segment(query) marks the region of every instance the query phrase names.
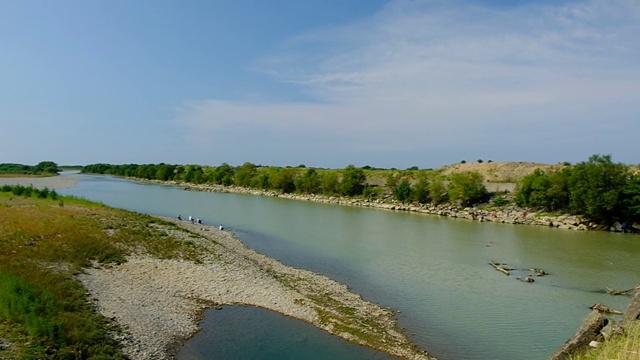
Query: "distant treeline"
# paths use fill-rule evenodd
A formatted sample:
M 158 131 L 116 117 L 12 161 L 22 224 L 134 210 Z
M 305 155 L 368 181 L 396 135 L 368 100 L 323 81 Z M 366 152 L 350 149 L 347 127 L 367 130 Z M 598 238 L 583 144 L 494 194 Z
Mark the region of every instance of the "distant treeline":
M 278 191 L 285 193 L 315 194 L 333 196 L 359 197 L 373 200 L 392 197 L 404 202 L 439 203 L 454 199 L 467 203 L 476 202 L 487 195 L 482 182 L 482 178 L 478 173 L 464 174 L 452 178 L 447 186 L 438 172 L 430 169 L 418 170 L 416 166 L 405 170 L 386 170 L 367 167 L 360 168 L 350 165 L 342 169 L 322 169 L 299 167 L 280 167 L 258 166 L 248 162 L 235 168 L 226 163 L 216 167 L 193 165 L 148 164 L 142 165 L 131 164 L 121 165 L 99 164 L 87 165 L 81 171 L 87 173 L 107 174 L 153 180 L 186 182 L 197 184 L 212 184 Z M 387 182 L 384 187 L 366 181 L 370 176 Z M 474 185 L 455 186 L 470 181 Z
M 60 170 L 55 162 L 49 161 L 44 161 L 34 166 L 20 164 L 10 163 L 4 163 L 0 164 L 0 174 L 10 174 L 33 175 L 42 175 L 57 174 Z
M 610 155 L 594 155 L 587 161 L 572 165 L 568 164 L 561 170 L 548 173 L 538 170 L 520 180 L 514 194 L 489 194 L 483 184 L 485 178 L 477 172 L 458 172 L 445 177 L 439 171 L 410 169 L 404 170 L 387 170 L 359 168 L 351 165 L 339 170 L 319 169 L 302 167 L 290 168 L 257 166 L 248 162 L 235 168 L 226 163 L 216 167 L 193 165 L 148 164 L 141 165 L 133 164 L 122 165 L 94 164 L 83 167 L 82 172 L 87 173 L 107 174 L 152 180 L 175 181 L 199 184 L 213 184 L 279 191 L 285 193 L 317 194 L 332 196 L 358 197 L 373 200 L 393 199 L 409 203 L 432 204 L 455 203 L 465 206 L 487 203 L 497 206 L 513 205 L 553 212 L 566 212 L 583 215 L 597 223 L 609 225 L 616 221 L 632 223 L 640 221 L 640 176 L 632 173 L 628 165 L 612 162 Z M 370 175 L 384 179 L 384 185 L 376 185 L 366 181 Z

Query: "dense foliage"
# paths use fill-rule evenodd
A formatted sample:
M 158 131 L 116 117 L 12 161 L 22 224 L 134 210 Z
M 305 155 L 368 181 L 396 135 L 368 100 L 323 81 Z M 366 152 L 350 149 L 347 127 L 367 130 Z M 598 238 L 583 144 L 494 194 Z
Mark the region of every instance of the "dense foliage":
M 44 175 L 57 174 L 60 170 L 57 164 L 51 161 L 44 161 L 34 166 L 11 163 L 4 163 L 0 164 L 0 174 L 9 174 L 32 175 Z
M 471 206 L 488 202 L 495 206 L 506 206 L 512 201 L 503 194 L 489 194 L 485 188 L 483 176 L 477 172 L 459 172 L 446 177 L 437 171 L 430 170 L 418 170 L 416 166 L 405 170 L 389 169 L 359 168 L 352 165 L 340 170 L 320 169 L 305 167 L 267 167 L 246 163 L 236 168 L 224 163 L 220 166 L 180 165 L 158 164 L 138 165 L 134 164 L 122 165 L 97 164 L 85 166 L 82 172 L 118 175 L 157 180 L 215 184 L 227 186 L 231 185 L 287 193 L 334 195 L 370 199 L 392 199 L 407 203 L 433 204 L 437 205 L 452 202 L 464 206 Z M 567 164 L 560 170 L 549 173 L 539 170 L 521 179 L 514 195 L 515 203 L 520 206 L 554 212 L 566 212 L 583 215 L 594 222 L 609 225 L 616 221 L 632 223 L 640 221 L 640 179 L 638 175 L 631 174 L 628 165 L 613 163 L 610 155 L 593 155 L 589 160 L 575 165 Z M 386 179 L 386 183 L 368 182 L 373 173 L 377 179 Z
M 614 163 L 609 155 L 593 155 L 586 161 L 549 173 L 538 170 L 522 179 L 517 188 L 515 195 L 516 203 L 521 206 L 543 209 L 547 211 L 561 211 L 584 215 L 589 219 L 601 224 L 610 225 L 617 221 L 631 223 L 640 221 L 640 177 L 636 174 L 632 174 L 628 166 L 620 163 Z
M 231 185 L 249 188 L 278 191 L 284 193 L 317 194 L 332 196 L 358 197 L 371 200 L 380 199 L 395 199 L 402 202 L 427 204 L 431 202 L 439 204 L 452 200 L 468 206 L 485 199 L 487 194 L 483 184 L 483 177 L 476 172 L 462 173 L 453 177 L 448 186 L 444 178 L 431 169 L 421 170 L 414 166 L 405 170 L 389 169 L 376 169 L 369 167 L 360 168 L 350 165 L 340 170 L 309 168 L 305 166 L 294 167 L 272 167 L 258 166 L 247 162 L 237 168 L 224 163 L 216 167 L 193 165 L 147 164 L 143 165 L 131 164 L 120 165 L 94 164 L 83 167 L 82 172 L 140 178 L 150 180 L 173 181 L 201 184 Z M 373 183 L 367 183 L 370 174 L 387 179 L 386 186 L 382 187 Z

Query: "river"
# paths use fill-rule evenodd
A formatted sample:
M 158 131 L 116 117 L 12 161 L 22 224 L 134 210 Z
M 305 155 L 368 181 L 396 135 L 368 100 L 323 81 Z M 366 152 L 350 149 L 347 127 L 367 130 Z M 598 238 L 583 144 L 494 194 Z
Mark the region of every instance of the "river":
M 599 302 L 623 311 L 629 298 L 608 296 L 604 287 L 626 289 L 637 285 L 640 273 L 640 236 L 598 232 L 581 232 L 543 227 L 485 223 L 419 214 L 324 204 L 261 196 L 185 191 L 178 187 L 142 183 L 106 176 L 79 175 L 78 187 L 60 190 L 61 194 L 79 196 L 111 206 L 162 216 L 200 217 L 206 224 L 222 224 L 252 248 L 292 266 L 312 270 L 344 283 L 367 300 L 397 310 L 399 323 L 419 346 L 440 359 L 544 359 L 575 332 L 592 304 Z M 535 283 L 524 283 L 516 279 L 530 274 L 525 269 L 534 267 L 546 270 L 550 275 L 536 278 Z M 488 264 L 495 260 L 521 270 L 509 277 L 497 271 Z M 220 326 L 224 317 L 213 312 L 203 322 L 205 327 Z M 266 320 L 263 326 L 276 332 L 287 324 L 272 328 Z M 240 349 L 245 345 L 238 341 L 231 345 Z

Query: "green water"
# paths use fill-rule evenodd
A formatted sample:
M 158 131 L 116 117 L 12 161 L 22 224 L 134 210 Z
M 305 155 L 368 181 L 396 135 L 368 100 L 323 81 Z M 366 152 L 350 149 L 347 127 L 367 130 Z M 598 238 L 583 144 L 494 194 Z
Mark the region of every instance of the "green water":
M 640 283 L 640 236 L 592 232 L 588 233 L 549 228 L 473 222 L 425 215 L 312 203 L 268 197 L 183 191 L 175 187 L 143 184 L 107 177 L 81 176 L 78 187 L 62 191 L 114 206 L 147 213 L 170 216 L 178 215 L 200 217 L 208 224 L 222 224 L 236 232 L 239 238 L 251 247 L 286 264 L 318 272 L 344 283 L 368 300 L 399 311 L 398 320 L 418 345 L 441 359 L 544 359 L 573 334 L 593 303 L 600 302 L 623 311 L 628 298 L 607 296 L 603 290 L 607 287 L 625 289 Z M 527 275 L 530 267 L 544 268 L 551 275 L 539 278 L 532 284 L 520 282 L 515 277 Z M 488 266 L 489 261 L 503 262 L 522 270 L 508 277 Z M 248 346 L 238 339 L 237 349 Z M 206 326 L 216 326 L 212 319 Z

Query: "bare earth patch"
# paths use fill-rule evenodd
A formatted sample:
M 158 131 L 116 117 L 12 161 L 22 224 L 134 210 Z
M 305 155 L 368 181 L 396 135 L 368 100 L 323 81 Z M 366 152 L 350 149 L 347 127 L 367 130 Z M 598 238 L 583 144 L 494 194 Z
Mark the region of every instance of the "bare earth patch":
M 77 176 L 61 176 L 40 177 L 0 177 L 0 186 L 5 185 L 13 185 L 32 186 L 39 189 L 45 188 L 54 189 L 58 189 L 71 188 L 77 186 Z

